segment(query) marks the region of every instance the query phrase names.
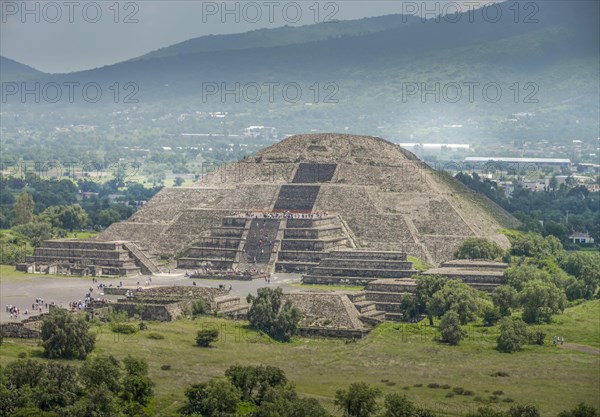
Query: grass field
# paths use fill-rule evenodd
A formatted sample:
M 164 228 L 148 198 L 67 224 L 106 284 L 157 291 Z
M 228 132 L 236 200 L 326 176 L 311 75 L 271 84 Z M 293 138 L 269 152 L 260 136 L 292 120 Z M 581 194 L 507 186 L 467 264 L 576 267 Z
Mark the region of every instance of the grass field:
M 425 326 L 390 323 L 381 324 L 367 338 L 351 343 L 340 340 L 299 338 L 288 344 L 279 343 L 248 329 L 244 323 L 209 317 L 196 320 L 182 320 L 171 323 L 149 323 L 149 330 L 125 337 L 110 332 L 106 325 L 93 327 L 98 336 L 95 353 L 113 355 L 120 359 L 129 354 L 145 358 L 149 363 L 150 375 L 156 383 L 155 415 L 171 416 L 184 400 L 184 389 L 190 384 L 221 376 L 228 367 L 234 364 L 254 365 L 269 364 L 283 369 L 302 395 L 318 398 L 332 411 L 335 391 L 357 381 L 363 381 L 381 388 L 384 393 L 401 392 L 417 403 L 453 415 L 463 415 L 488 401 L 494 391 L 504 391 L 493 406 L 506 409 L 512 404 L 501 400 L 510 397 L 516 403 L 536 403 L 544 416 L 552 416 L 583 401 L 600 408 L 600 356 L 554 347 L 549 340 L 555 333 L 564 337 L 567 342 L 597 347 L 600 343 L 599 315 L 600 301 L 595 300 L 570 308 L 552 324 L 537 327 L 548 334 L 546 346 L 527 346 L 521 353 L 503 354 L 495 350 L 495 328 L 468 327 L 469 337 L 456 348 L 431 341 L 435 332 Z M 35 341 L 9 339 L 0 349 L 0 364 L 16 359 L 21 351 L 32 356 L 39 356 L 42 350 Z M 207 326 L 218 326 L 221 330 L 220 340 L 211 348 L 199 348 L 194 345 L 195 331 Z M 473 396 L 457 395 L 449 399 L 446 395 L 451 389 L 427 388 L 430 383 L 445 384 L 473 391 Z M 159 332 L 165 337 L 162 341 L 147 338 L 149 332 Z M 509 373 L 506 377 L 491 376 L 498 371 Z M 171 370 L 161 370 L 161 365 L 171 365 Z

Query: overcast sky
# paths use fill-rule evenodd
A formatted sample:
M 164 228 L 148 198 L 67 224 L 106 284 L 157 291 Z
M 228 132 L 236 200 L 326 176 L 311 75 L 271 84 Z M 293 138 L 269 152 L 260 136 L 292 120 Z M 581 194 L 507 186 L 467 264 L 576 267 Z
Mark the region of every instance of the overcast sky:
M 337 19 L 344 20 L 398 13 L 428 15 L 447 12 L 452 13 L 459 9 L 465 11 L 491 1 L 487 0 L 458 2 L 449 0 L 437 1 L 319 1 L 313 0 L 292 2 L 288 1 L 159 1 L 150 0 L 134 1 L 78 1 L 74 0 L 42 1 L 14 1 L 0 0 L 0 54 L 46 72 L 67 72 L 93 68 L 114 63 L 144 54 L 150 51 L 196 37 L 212 34 L 238 33 L 268 27 L 309 24 Z

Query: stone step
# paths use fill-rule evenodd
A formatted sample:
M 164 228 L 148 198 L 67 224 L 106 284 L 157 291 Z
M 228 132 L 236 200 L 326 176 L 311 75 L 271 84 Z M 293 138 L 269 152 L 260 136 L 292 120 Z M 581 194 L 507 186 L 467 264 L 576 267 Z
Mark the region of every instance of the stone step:
M 375 310 L 373 310 L 360 315 L 359 318 L 362 321 L 369 324 L 376 325 L 382 322 L 386 319 L 386 313 L 384 312 L 379 311 Z
M 241 319 L 245 318 L 249 310 L 249 304 L 238 304 L 240 305 L 235 305 L 218 310 L 222 315 L 227 317 Z
M 233 248 L 192 247 L 186 252 L 186 258 L 202 258 L 225 259 L 234 259 L 236 254 L 238 250 Z
M 340 226 L 331 225 L 326 227 L 314 228 L 286 228 L 284 231 L 284 238 L 287 239 L 316 239 L 338 235 L 341 235 L 343 232 Z
M 244 228 L 247 220 L 245 217 L 229 216 L 227 216 L 222 219 L 222 223 L 223 227 L 239 227 Z
M 404 321 L 404 317 L 402 313 L 394 312 L 385 312 L 385 320 L 389 321 L 393 321 L 398 322 Z
M 403 252 L 381 251 L 362 251 L 356 250 L 352 251 L 346 250 L 342 250 L 338 251 L 331 252 L 332 257 L 340 259 L 342 258 L 347 259 L 371 259 L 386 260 L 407 261 L 407 254 Z
M 346 237 L 332 237 L 334 238 L 314 239 L 283 239 L 281 242 L 281 250 L 293 250 L 316 251 L 330 250 L 344 245 L 348 242 Z
M 377 279 L 384 278 L 400 278 L 409 277 L 417 273 L 417 271 L 412 269 L 406 270 L 373 269 L 367 268 L 353 268 L 343 267 L 339 268 L 335 267 L 325 267 L 319 265 L 313 269 L 313 275 L 330 276 L 349 276 L 369 278 Z
M 366 293 L 363 291 L 357 291 L 359 292 L 349 293 L 347 294 L 348 298 L 354 303 L 364 301 L 366 301 Z
M 394 293 L 379 291 L 374 291 L 366 290 L 366 299 L 369 301 L 389 303 L 399 303 L 402 298 L 406 295 L 413 296 L 409 293 Z
M 240 303 L 240 297 L 233 296 L 229 295 L 225 295 L 223 296 L 215 297 L 214 301 L 218 310 L 222 310 L 229 307 L 239 305 Z
M 386 312 L 401 312 L 401 303 L 397 302 L 377 302 L 369 301 L 374 303 L 376 307 L 377 310 Z
M 306 284 L 312 284 L 335 285 L 350 285 L 363 286 L 367 285 L 371 281 L 377 279 L 377 278 L 360 277 L 338 276 L 314 275 L 314 267 L 310 274 L 302 276 L 302 282 Z
M 199 240 L 193 247 L 208 248 L 238 249 L 240 244 L 241 238 L 227 237 L 204 237 Z
M 308 262 L 286 261 L 277 261 L 275 265 L 275 270 L 278 272 L 297 273 L 301 273 L 309 271 L 313 268 L 319 263 L 315 262 Z
M 308 262 L 312 262 L 317 263 L 321 261 L 326 255 L 327 257 L 327 252 L 313 251 L 278 251 L 278 261 L 285 261 Z
M 331 252 L 328 257 L 323 260 L 320 265 L 321 267 L 344 268 L 348 268 L 375 269 L 398 270 L 413 270 L 412 262 L 405 261 L 370 259 L 358 259 L 336 258 L 335 256 L 336 252 Z
M 216 227 L 211 229 L 211 237 L 241 237 L 243 233 L 244 229 L 243 227 Z
M 412 292 L 416 291 L 417 282 L 413 279 L 408 278 L 406 279 L 386 279 L 375 281 L 370 282 L 366 289 L 370 291 L 393 292 L 399 293 Z
M 359 312 L 359 313 L 364 314 L 371 311 L 376 310 L 376 305 L 374 302 L 370 301 L 359 301 L 353 303 Z
M 189 268 L 204 267 L 208 267 L 216 269 L 227 269 L 232 268 L 234 261 L 232 260 L 215 259 L 199 258 L 181 258 L 177 260 L 177 268 Z

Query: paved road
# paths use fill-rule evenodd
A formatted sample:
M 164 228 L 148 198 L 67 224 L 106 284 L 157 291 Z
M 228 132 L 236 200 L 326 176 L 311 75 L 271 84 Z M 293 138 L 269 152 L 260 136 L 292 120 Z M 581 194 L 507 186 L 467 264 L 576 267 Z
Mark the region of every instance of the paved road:
M 4 280 L 0 278 L 0 322 L 11 321 L 10 316 L 5 307 L 7 305 L 14 305 L 22 311 L 19 320 L 29 317 L 23 314 L 27 308 L 31 316 L 31 304 L 38 298 L 42 298 L 46 304 L 52 302 L 65 308 L 71 302 L 84 299 L 92 286 L 93 290 L 92 296 L 99 298 L 105 298 L 115 300 L 121 296 L 109 296 L 99 295 L 100 291 L 92 281 L 92 277 L 84 278 L 67 277 L 55 278 L 41 275 L 23 274 L 22 277 Z M 192 286 L 194 280 L 198 286 L 217 287 L 221 284 L 232 285 L 232 294 L 244 298 L 250 293 L 256 294 L 258 288 L 268 286 L 281 287 L 286 291 L 298 290 L 290 284 L 300 282 L 300 275 L 292 274 L 274 274 L 271 279 L 271 283 L 267 284 L 264 280 L 245 281 L 190 279 L 185 277 L 183 271 L 175 271 L 171 274 L 163 274 L 152 276 L 150 286 Z M 121 281 L 124 287 L 134 287 L 138 284 L 145 288 L 149 276 L 135 276 L 137 277 L 122 278 L 100 279 L 99 282 L 108 285 L 118 286 Z

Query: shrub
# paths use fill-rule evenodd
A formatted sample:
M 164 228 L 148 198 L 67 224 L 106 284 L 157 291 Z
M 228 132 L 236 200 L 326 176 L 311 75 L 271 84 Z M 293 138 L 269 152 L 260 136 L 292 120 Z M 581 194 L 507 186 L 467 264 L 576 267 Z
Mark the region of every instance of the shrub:
M 484 259 L 493 260 L 502 257 L 504 253 L 503 249 L 496 243 L 485 238 L 476 237 L 466 239 L 455 253 L 455 258 L 460 259 Z
M 460 319 L 458 314 L 451 310 L 448 311 L 442 316 L 439 328 L 441 335 L 440 341 L 453 345 L 457 345 L 466 335 L 466 332 L 463 331 L 460 325 Z
M 502 395 L 504 394 L 502 390 L 496 390 L 495 392 L 494 390 L 492 394 L 495 395 Z
M 509 397 L 504 397 L 502 401 L 507 403 L 511 403 L 515 401 L 513 399 Z
M 152 332 L 147 335 L 147 337 L 150 339 L 157 340 L 161 340 L 165 338 L 161 333 L 153 332 Z
M 509 373 L 505 371 L 497 371 L 492 374 L 491 375 L 491 376 L 496 377 L 509 377 Z
M 445 389 L 449 389 L 452 387 L 448 384 L 445 384 L 440 386 L 442 387 L 440 388 Z
M 453 392 L 449 392 L 447 393 L 446 393 L 445 397 L 450 398 L 454 397 L 455 394 Z
M 18 357 L 22 359 L 27 357 L 27 353 L 23 351 L 21 351 L 20 353 L 19 351 Z
M 440 387 L 441 386 L 437 383 L 431 383 L 426 386 L 429 388 L 431 388 L 436 389 Z
M 116 333 L 127 334 L 132 334 L 137 333 L 138 329 L 134 324 L 126 323 L 112 323 L 110 327 L 112 331 Z
M 195 318 L 201 315 L 208 314 L 210 310 L 209 305 L 204 300 L 200 299 L 193 302 L 191 308 L 192 317 Z
M 497 349 L 502 352 L 509 353 L 519 351 L 527 340 L 528 336 L 526 324 L 520 319 L 514 319 L 510 317 L 506 317 L 499 321 L 500 334 L 497 340 Z
M 160 369 L 163 370 L 169 370 L 171 369 L 171 365 L 161 365 Z
M 529 335 L 529 343 L 534 344 L 540 345 L 544 345 L 545 341 L 546 333 L 545 333 L 541 331 L 537 331 L 535 332 L 531 332 Z
M 384 402 L 385 410 L 381 417 L 413 417 L 415 414 L 415 407 L 413 403 L 405 396 L 397 393 L 393 393 L 386 396 Z
M 207 329 L 199 330 L 196 337 L 196 345 L 203 347 L 208 347 L 213 342 L 217 340 L 219 336 L 219 330 L 215 328 L 211 329 Z
M 454 387 L 452 390 L 454 393 L 458 395 L 462 395 L 464 391 L 464 388 L 460 387 Z
M 146 322 L 140 321 L 139 325 L 137 326 L 139 326 L 139 330 L 141 330 L 142 331 L 147 329 L 147 325 L 144 323 Z
M 486 304 L 483 310 L 482 317 L 486 326 L 492 326 L 496 324 L 502 317 L 500 310 L 497 306 Z
M 418 384 L 414 384 L 414 387 L 421 387 L 424 385 L 420 383 Z
M 580 403 L 574 408 L 570 410 L 566 410 L 560 413 L 559 413 L 558 417 L 596 417 L 599 415 L 598 410 L 584 403 Z
M 464 390 L 464 393 L 463 391 L 462 395 L 467 396 L 473 396 L 475 393 L 473 391 L 469 390 Z

